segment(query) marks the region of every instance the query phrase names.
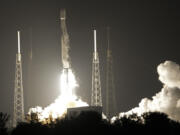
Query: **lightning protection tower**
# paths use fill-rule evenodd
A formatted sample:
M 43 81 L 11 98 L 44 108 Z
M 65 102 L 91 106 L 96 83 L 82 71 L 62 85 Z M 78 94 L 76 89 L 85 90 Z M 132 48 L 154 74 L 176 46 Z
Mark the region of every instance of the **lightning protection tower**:
M 14 97 L 14 105 L 13 122 L 13 127 L 16 127 L 17 123 L 23 121 L 24 119 L 24 108 L 23 91 L 22 74 L 22 63 L 21 59 L 20 44 L 20 31 L 17 31 L 18 39 L 18 53 L 16 55 L 16 63 L 15 76 L 15 80 Z
M 92 89 L 91 102 L 91 106 L 102 106 L 102 102 L 101 89 L 100 73 L 99 64 L 99 58 L 97 50 L 96 39 L 96 30 L 94 30 L 94 50 L 93 57 L 92 72 Z
M 115 89 L 114 81 L 113 70 L 113 61 L 112 52 L 110 48 L 109 30 L 109 28 L 107 28 L 107 38 L 108 46 L 107 51 L 106 70 L 106 114 L 107 118 L 110 118 L 116 114 L 116 104 Z

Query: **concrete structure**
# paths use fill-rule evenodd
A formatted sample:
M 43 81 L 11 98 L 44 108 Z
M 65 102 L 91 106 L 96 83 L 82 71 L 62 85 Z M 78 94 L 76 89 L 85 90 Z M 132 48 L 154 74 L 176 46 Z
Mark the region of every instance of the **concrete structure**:
M 101 116 L 102 112 L 102 107 L 100 106 L 86 106 L 88 107 L 83 107 L 69 108 L 67 110 L 67 116 L 70 120 L 70 118 L 76 117 L 82 113 L 83 112 L 96 112 L 100 114 Z

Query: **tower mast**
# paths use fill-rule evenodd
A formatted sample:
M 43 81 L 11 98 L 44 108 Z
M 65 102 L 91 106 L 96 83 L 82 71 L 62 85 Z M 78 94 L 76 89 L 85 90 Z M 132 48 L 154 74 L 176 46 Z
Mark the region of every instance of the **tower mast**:
M 107 42 L 108 44 L 107 51 L 106 70 L 106 114 L 107 118 L 110 118 L 116 114 L 116 106 L 115 87 L 114 83 L 113 68 L 113 61 L 112 52 L 110 48 L 110 37 L 109 32 L 110 28 L 107 28 Z
M 100 73 L 99 64 L 99 58 L 97 50 L 96 34 L 96 30 L 94 30 L 94 49 L 93 56 L 92 71 L 92 89 L 91 102 L 91 106 L 102 106 L 102 102 L 101 89 Z
M 14 97 L 14 105 L 13 122 L 13 127 L 16 127 L 17 123 L 20 122 L 24 120 L 24 106 L 23 91 L 22 74 L 22 63 L 21 59 L 20 42 L 20 31 L 17 31 L 18 39 L 18 53 L 16 55 L 16 63 L 15 76 L 15 80 Z

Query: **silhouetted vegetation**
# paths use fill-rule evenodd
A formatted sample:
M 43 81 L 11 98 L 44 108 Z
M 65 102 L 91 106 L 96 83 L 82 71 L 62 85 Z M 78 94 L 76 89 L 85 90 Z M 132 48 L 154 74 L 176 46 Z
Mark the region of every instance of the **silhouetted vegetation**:
M 164 134 L 175 135 L 180 133 L 180 123 L 172 120 L 168 118 L 168 117 L 166 114 L 158 112 L 147 112 L 149 113 L 145 113 L 141 116 L 137 116 L 136 114 L 133 114 L 129 116 L 125 115 L 125 116 L 120 118 L 120 119 L 115 120 L 113 124 L 112 124 L 115 131 L 121 133 L 127 133 L 127 134 L 131 133 L 151 135 L 156 134 Z
M 9 115 L 7 114 L 3 114 L 5 113 L 0 112 L 0 135 L 7 135 L 7 126 L 6 128 L 7 124 L 7 123 L 9 119 Z
M 18 124 L 16 128 L 15 127 L 11 133 L 13 135 L 22 135 L 20 134 L 29 135 L 34 135 L 38 134 L 49 135 L 78 134 L 98 134 L 96 133 L 103 134 L 112 134 L 110 135 L 117 134 L 123 135 L 128 134 L 141 134 L 145 135 L 154 134 L 160 134 L 179 135 L 180 131 L 180 123 L 173 120 L 169 119 L 167 115 L 163 113 L 155 112 L 144 113 L 142 116 L 138 116 L 135 114 L 130 115 L 126 115 L 111 122 L 108 120 L 102 119 L 102 116 L 96 112 L 83 112 L 78 116 L 69 118 L 65 116 L 64 118 L 60 119 L 58 119 L 48 124 L 42 124 L 42 123 L 38 121 L 37 116 L 33 113 L 31 121 L 27 122 L 22 122 Z M 6 122 L 8 118 L 7 114 L 3 116 L 1 113 L 1 123 L 6 123 Z M 5 127 L 5 124 L 0 124 L 2 125 L 1 129 L 5 129 L 3 133 L 7 133 L 7 131 Z

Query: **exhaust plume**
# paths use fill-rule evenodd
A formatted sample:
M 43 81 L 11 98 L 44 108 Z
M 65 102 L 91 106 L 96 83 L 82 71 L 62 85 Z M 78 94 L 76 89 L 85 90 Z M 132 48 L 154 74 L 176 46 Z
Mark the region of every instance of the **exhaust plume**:
M 119 116 L 120 117 L 126 114 L 127 115 L 134 113 L 136 113 L 140 116 L 142 114 L 146 112 L 152 112 L 157 111 L 165 113 L 172 119 L 179 121 L 180 121 L 180 66 L 174 62 L 170 61 L 165 61 L 165 62 L 160 64 L 157 68 L 157 71 L 159 75 L 159 80 L 163 83 L 163 87 L 160 92 L 159 92 L 152 97 L 152 99 L 145 98 L 141 100 L 138 107 L 136 107 L 129 111 L 124 113 L 120 113 Z
M 67 108 L 77 107 L 88 106 L 88 104 L 80 99 L 79 100 L 75 94 L 72 94 L 75 88 L 78 86 L 75 78 L 74 74 L 70 68 L 68 72 L 67 73 L 68 78 L 68 82 L 66 81 L 65 72 L 66 69 L 64 69 L 60 77 L 60 93 L 61 93 L 59 97 L 53 103 L 48 106 L 44 108 L 38 106 L 34 108 L 30 108 L 28 114 L 28 120 L 31 120 L 31 114 L 36 114 L 37 116 L 38 121 L 44 123 L 42 124 L 46 124 L 52 121 L 50 121 L 49 120 L 51 119 L 53 121 L 56 119 L 60 119 L 64 117 L 67 112 Z
M 66 14 L 65 9 L 62 9 L 60 12 L 61 27 L 62 31 L 61 42 L 61 56 L 62 60 L 63 68 L 60 78 L 60 96 L 56 99 L 54 103 L 51 104 L 47 107 L 43 109 L 42 107 L 31 108 L 29 111 L 28 115 L 30 118 L 31 120 L 31 114 L 36 114 L 37 116 L 38 121 L 39 121 L 46 124 L 48 122 L 47 118 L 48 119 L 54 120 L 58 118 L 62 118 L 66 113 L 67 112 L 67 108 L 76 107 L 88 106 L 88 104 L 77 98 L 77 97 L 75 94 L 74 89 L 78 86 L 76 80 L 74 73 L 72 72 L 71 65 L 70 57 L 69 53 L 70 47 L 70 43 L 69 36 L 67 32 L 66 22 Z
M 65 9 L 62 9 L 60 12 L 61 27 L 62 31 L 61 42 L 61 50 L 62 60 L 63 68 L 71 68 L 70 55 L 69 57 L 70 43 L 69 36 L 67 32 L 66 21 L 66 13 Z

